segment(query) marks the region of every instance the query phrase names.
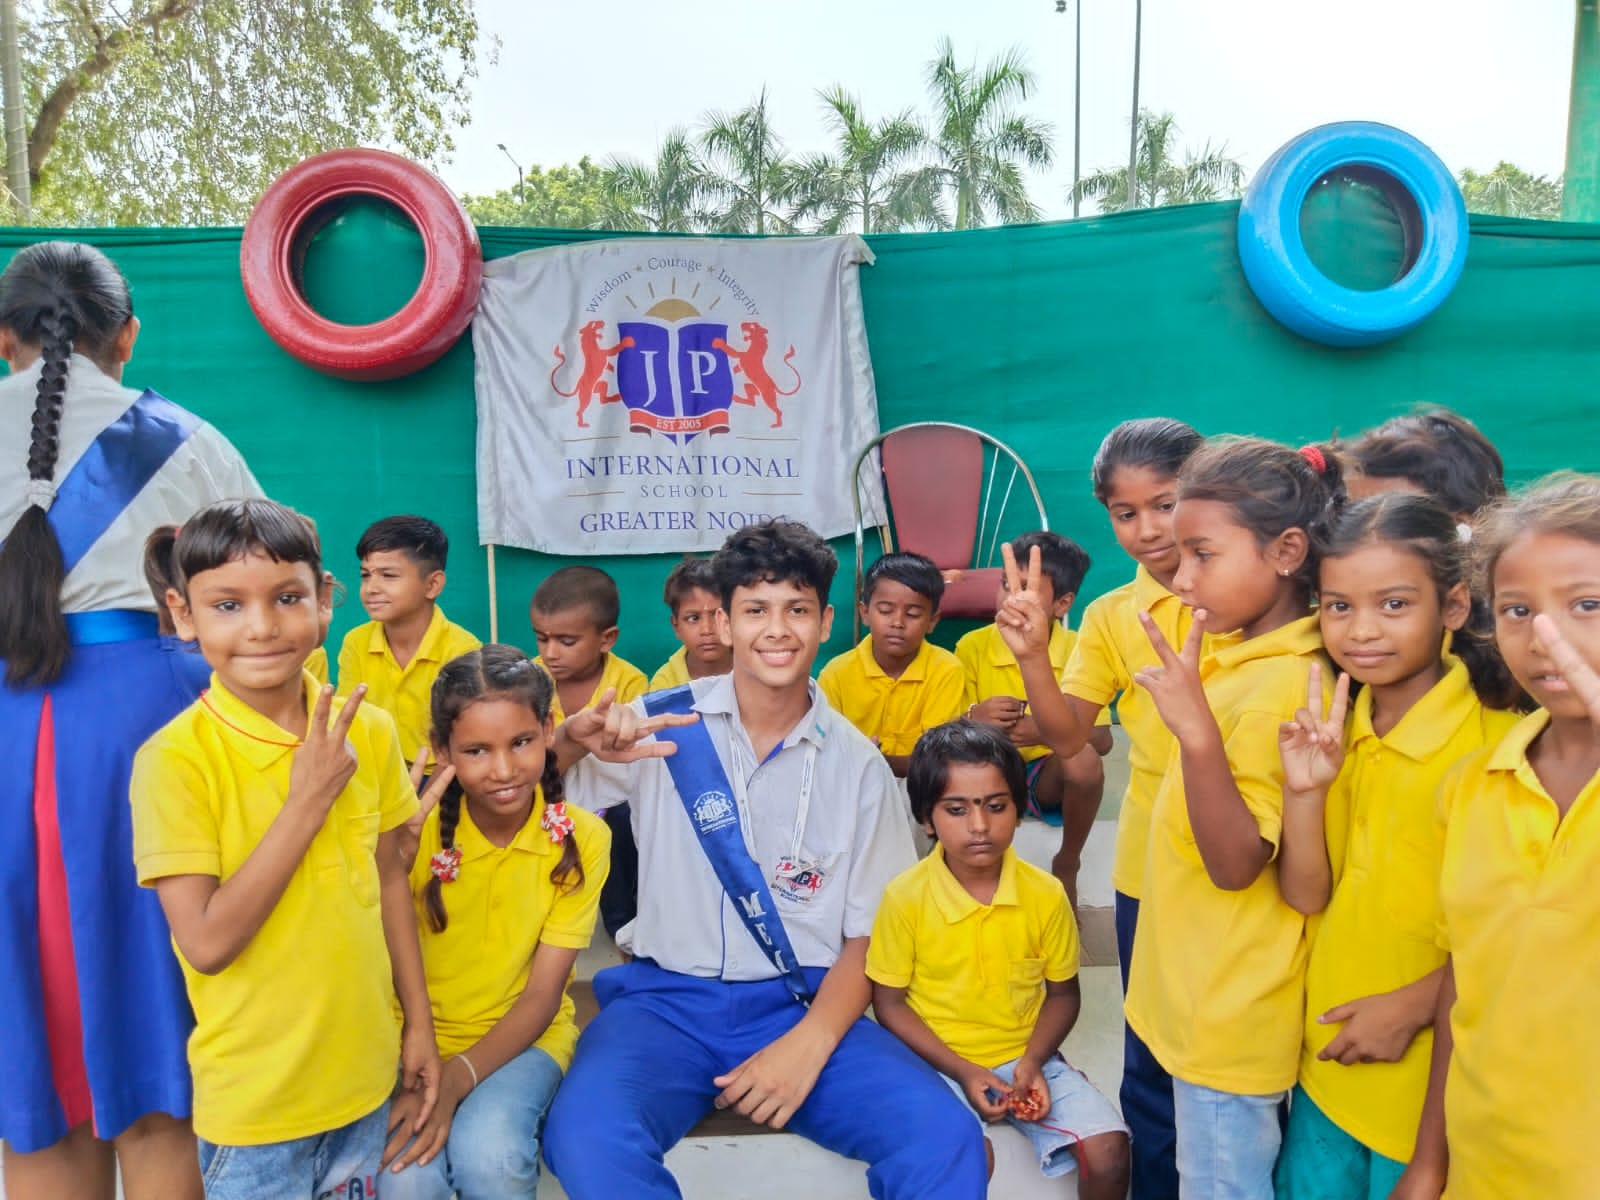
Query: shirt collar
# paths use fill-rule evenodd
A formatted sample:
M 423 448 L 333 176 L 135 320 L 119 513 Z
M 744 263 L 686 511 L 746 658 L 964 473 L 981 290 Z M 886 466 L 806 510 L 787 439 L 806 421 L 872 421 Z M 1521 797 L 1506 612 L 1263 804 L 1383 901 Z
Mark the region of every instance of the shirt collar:
M 869 633 L 856 647 L 854 651 L 865 674 L 870 678 L 890 678 L 878 663 L 872 651 L 872 639 Z M 925 678 L 929 662 L 932 656 L 932 647 L 925 639 L 913 660 L 907 666 L 897 680 L 920 681 Z
M 1528 750 L 1532 743 L 1548 726 L 1550 719 L 1549 713 L 1542 708 L 1524 717 L 1512 727 L 1491 752 L 1487 764 L 1487 770 L 1494 771 L 1517 772 L 1528 764 Z
M 814 681 L 807 679 L 807 686 L 811 707 L 781 743 L 781 747 L 786 748 L 801 741 L 809 741 L 820 749 L 826 742 L 830 723 L 838 717 L 828 704 Z M 696 694 L 692 707 L 702 714 L 718 714 L 726 716 L 736 728 L 743 732 L 734 685 L 734 677 L 731 673 L 712 678 L 704 690 Z
M 1145 566 L 1141 564 L 1136 569 L 1133 592 L 1134 602 L 1139 611 L 1150 612 L 1157 606 L 1169 600 L 1183 603 L 1176 595 L 1154 578 Z
M 1016 855 L 1013 847 L 1008 847 L 1003 855 L 1000 876 L 993 900 L 986 906 L 977 901 L 956 879 L 947 864 L 942 845 L 936 845 L 928 857 L 927 866 L 930 875 L 931 889 L 936 904 L 948 924 L 956 924 L 970 915 L 987 907 L 1009 906 L 1014 907 L 1018 904 Z
M 1403 715 L 1387 735 L 1379 738 L 1373 727 L 1373 697 L 1371 688 L 1362 688 L 1353 707 L 1350 740 L 1352 745 L 1371 738 L 1415 761 L 1425 761 L 1445 744 L 1480 705 L 1465 664 L 1453 656 L 1446 656 L 1447 669 L 1443 677 Z
M 301 740 L 248 705 L 228 690 L 213 671 L 209 688 L 201 695 L 201 703 L 208 716 L 227 731 L 225 737 L 230 747 L 258 770 L 266 769 L 302 745 Z M 320 686 L 310 673 L 302 671 L 302 689 L 309 721 L 320 692 Z
M 541 857 L 559 854 L 561 848 L 551 841 L 541 824 L 544 808 L 543 788 L 536 785 L 534 804 L 529 818 L 506 847 L 495 846 L 472 821 L 469 806 L 463 796 L 454 844 L 461 851 L 463 863 L 503 853 L 515 851 Z
M 433 662 L 438 660 L 440 644 L 443 640 L 448 622 L 440 606 L 435 604 L 429 623 L 414 655 L 407 665 L 420 661 Z M 398 665 L 388 641 L 384 625 L 374 620 L 372 631 L 369 637 L 368 652 L 387 656 Z
M 1319 653 L 1323 647 L 1318 616 L 1312 614 L 1287 623 L 1270 632 L 1253 638 L 1232 640 L 1226 634 L 1213 639 L 1208 635 L 1202 662 L 1203 673 L 1236 667 L 1247 662 L 1288 654 L 1307 655 Z

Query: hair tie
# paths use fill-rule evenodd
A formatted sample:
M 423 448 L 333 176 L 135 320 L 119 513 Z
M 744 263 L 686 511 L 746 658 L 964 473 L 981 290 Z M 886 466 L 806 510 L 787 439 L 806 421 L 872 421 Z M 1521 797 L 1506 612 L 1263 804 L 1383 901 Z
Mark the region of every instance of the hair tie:
M 1319 476 L 1327 472 L 1327 460 L 1322 450 L 1316 445 L 1308 444 L 1299 448 L 1298 452 Z
M 547 832 L 553 844 L 561 844 L 573 833 L 575 826 L 574 819 L 568 814 L 564 800 L 553 803 L 546 803 L 540 822 L 541 828 Z
M 25 485 L 24 496 L 26 506 L 37 507 L 48 514 L 58 493 L 55 483 L 49 479 L 29 479 Z
M 449 847 L 439 851 L 430 858 L 430 871 L 433 877 L 444 883 L 454 882 L 458 876 L 462 856 L 459 848 Z
M 1466 544 L 1470 544 L 1473 537 L 1473 528 L 1471 524 L 1463 522 L 1456 525 L 1456 531 L 1459 542 Z

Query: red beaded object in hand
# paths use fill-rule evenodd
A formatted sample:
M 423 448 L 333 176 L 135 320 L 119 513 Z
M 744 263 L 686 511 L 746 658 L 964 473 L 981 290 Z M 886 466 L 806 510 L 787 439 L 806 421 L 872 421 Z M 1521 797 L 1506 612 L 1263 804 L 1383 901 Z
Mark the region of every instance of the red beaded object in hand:
M 459 849 L 452 847 L 436 852 L 430 859 L 430 869 L 432 876 L 445 883 L 457 880 L 462 856 Z
M 573 818 L 568 814 L 565 802 L 557 802 L 553 804 L 546 803 L 541 819 L 541 828 L 547 832 L 552 843 L 560 845 L 575 829 Z
M 1009 1104 L 1011 1114 L 1021 1121 L 1038 1121 L 1048 1113 L 1050 1105 L 1047 1096 L 1037 1089 L 1031 1089 L 1025 1092 L 1015 1091 L 1010 1095 Z

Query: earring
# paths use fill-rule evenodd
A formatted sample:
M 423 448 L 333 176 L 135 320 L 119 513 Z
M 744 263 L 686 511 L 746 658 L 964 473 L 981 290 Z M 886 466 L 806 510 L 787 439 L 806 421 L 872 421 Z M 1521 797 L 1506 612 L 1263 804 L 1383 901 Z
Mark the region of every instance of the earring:
M 1280 577 L 1288 578 L 1290 572 L 1286 569 L 1280 569 L 1278 573 Z

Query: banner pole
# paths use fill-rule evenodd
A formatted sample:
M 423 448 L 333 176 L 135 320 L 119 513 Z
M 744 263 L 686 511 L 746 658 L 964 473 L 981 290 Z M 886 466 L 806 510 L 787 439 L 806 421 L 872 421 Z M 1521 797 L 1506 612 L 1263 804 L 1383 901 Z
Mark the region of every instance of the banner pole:
M 491 543 L 486 546 L 487 558 L 488 592 L 490 642 L 498 642 L 498 617 L 495 545 Z

